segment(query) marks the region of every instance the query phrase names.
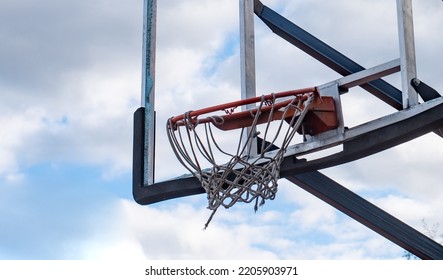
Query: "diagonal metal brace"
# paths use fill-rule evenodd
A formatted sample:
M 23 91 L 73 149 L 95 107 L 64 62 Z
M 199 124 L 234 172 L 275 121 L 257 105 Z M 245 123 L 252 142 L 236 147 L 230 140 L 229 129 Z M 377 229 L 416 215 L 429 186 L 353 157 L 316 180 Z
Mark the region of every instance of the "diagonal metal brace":
M 443 246 L 429 238 L 403 222 L 354 193 L 344 187 L 330 178 L 317 171 L 304 173 L 286 177 L 286 179 L 297 185 L 332 206 L 401 247 L 422 259 L 443 259 Z
M 284 17 L 263 4 L 259 0 L 255 0 L 254 7 L 256 15 L 275 33 L 287 41 L 343 76 L 345 76 L 365 70 L 365 68 L 309 33 Z M 382 79 L 378 79 L 369 83 L 361 85 L 361 87 L 393 107 L 399 110 L 403 109 L 402 100 L 402 95 L 401 91 Z

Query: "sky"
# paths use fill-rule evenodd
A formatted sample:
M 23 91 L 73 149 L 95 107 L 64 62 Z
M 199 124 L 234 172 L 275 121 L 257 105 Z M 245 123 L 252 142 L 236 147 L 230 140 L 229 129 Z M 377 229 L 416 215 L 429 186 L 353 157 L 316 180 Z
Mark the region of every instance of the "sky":
M 139 205 L 132 199 L 132 136 L 133 114 L 140 105 L 141 92 L 142 0 L 81 0 L 73 1 L 39 0 L 0 0 L 0 259 L 285 259 L 330 260 L 401 259 L 404 250 L 284 179 L 280 180 L 276 199 L 268 202 L 254 214 L 253 205 L 239 205 L 217 213 L 207 230 L 201 230 L 210 214 L 204 194 L 143 206 Z M 193 109 L 240 99 L 238 0 L 198 1 L 158 0 L 156 72 L 157 148 L 156 177 L 158 182 L 187 172 L 175 159 L 162 128 L 168 117 Z M 443 222 L 441 175 L 443 144 L 441 137 L 431 133 L 394 148 L 354 162 L 322 170 L 328 176 L 420 231 L 435 228 L 438 236 L 443 230 L 437 226 Z M 334 1 L 318 0 L 308 1 L 262 0 L 264 4 L 275 10 L 365 67 L 372 67 L 399 57 L 395 1 L 377 0 Z M 255 21 L 257 94 L 321 85 L 340 76 L 275 35 L 256 17 Z M 443 93 L 442 47 L 443 3 L 436 0 L 413 1 L 418 78 Z M 344 123 L 353 126 L 396 111 L 363 90 L 356 88 L 343 96 Z M 399 74 L 385 78 L 399 88 Z

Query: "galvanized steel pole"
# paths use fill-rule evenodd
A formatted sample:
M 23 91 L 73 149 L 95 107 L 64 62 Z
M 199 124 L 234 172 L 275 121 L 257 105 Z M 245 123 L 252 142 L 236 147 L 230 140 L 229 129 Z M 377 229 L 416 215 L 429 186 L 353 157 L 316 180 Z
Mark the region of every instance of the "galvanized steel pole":
M 144 150 L 144 182 L 146 186 L 154 183 L 155 135 L 155 81 L 155 57 L 156 35 L 156 20 L 157 0 L 144 0 L 143 15 L 143 34 L 142 57 L 142 102 L 141 106 L 145 108 L 145 127 Z
M 254 0 L 240 0 L 239 4 L 240 32 L 240 49 L 241 71 L 241 98 L 244 99 L 251 98 L 256 96 L 255 62 L 254 14 Z M 247 155 L 257 155 L 257 144 L 256 137 L 248 137 L 251 133 L 255 135 L 255 131 L 251 131 L 253 128 L 247 128 L 243 135 L 243 140 L 245 144 L 248 141 L 248 148 Z M 244 110 L 250 109 L 251 106 L 245 106 Z
M 397 0 L 397 15 L 398 23 L 399 45 L 400 53 L 401 75 L 403 103 L 403 108 L 405 109 L 418 104 L 418 95 L 411 84 L 412 79 L 417 78 L 416 65 L 414 34 L 413 21 L 412 4 L 412 0 Z

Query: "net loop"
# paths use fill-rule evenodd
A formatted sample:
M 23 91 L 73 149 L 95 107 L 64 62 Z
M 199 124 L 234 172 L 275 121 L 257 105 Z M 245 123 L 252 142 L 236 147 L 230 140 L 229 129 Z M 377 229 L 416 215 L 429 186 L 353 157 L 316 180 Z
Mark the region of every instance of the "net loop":
M 280 102 L 278 94 L 273 94 L 254 99 L 252 103 L 258 103 L 257 107 L 248 109 L 247 115 L 231 112 L 227 115 L 205 117 L 190 111 L 184 113 L 182 117 L 170 118 L 167 123 L 167 129 L 168 139 L 174 152 L 180 163 L 190 171 L 201 183 L 207 194 L 208 207 L 212 212 L 205 226 L 207 227 L 219 207 L 229 208 L 238 202 L 253 203 L 255 212 L 268 200 L 273 200 L 276 196 L 278 189 L 278 180 L 280 176 L 280 166 L 286 151 L 298 129 L 300 128 L 304 118 L 317 95 L 316 89 L 312 88 L 286 97 Z M 227 149 L 223 148 L 214 131 L 214 127 L 236 132 L 240 134 L 238 144 L 234 150 L 230 144 Z M 257 140 L 259 133 L 263 139 L 260 144 Z M 243 122 L 240 129 L 236 129 L 239 122 Z M 235 109 L 231 104 L 227 104 L 228 108 Z M 235 119 L 228 119 L 234 115 Z M 210 166 L 205 169 L 201 166 Z M 232 140 L 229 134 L 228 140 Z M 255 142 L 257 147 L 253 148 Z
M 184 122 L 187 129 L 192 130 L 195 128 L 198 123 L 196 122 L 198 122 L 196 118 L 192 118 L 191 115 L 192 111 L 189 111 L 184 113 Z
M 224 118 L 221 116 L 211 116 L 208 118 L 210 118 L 212 123 L 215 125 L 216 125 L 220 126 L 224 124 Z

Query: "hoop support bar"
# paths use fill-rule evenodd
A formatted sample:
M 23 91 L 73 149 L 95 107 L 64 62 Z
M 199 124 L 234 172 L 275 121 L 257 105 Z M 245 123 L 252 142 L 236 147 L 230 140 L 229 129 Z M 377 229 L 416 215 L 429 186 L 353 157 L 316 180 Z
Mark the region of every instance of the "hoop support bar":
M 355 86 L 359 86 L 380 78 L 400 71 L 400 59 L 395 59 L 388 62 L 354 73 L 339 79 L 334 82 L 338 82 L 337 83 L 341 90 L 347 90 Z

